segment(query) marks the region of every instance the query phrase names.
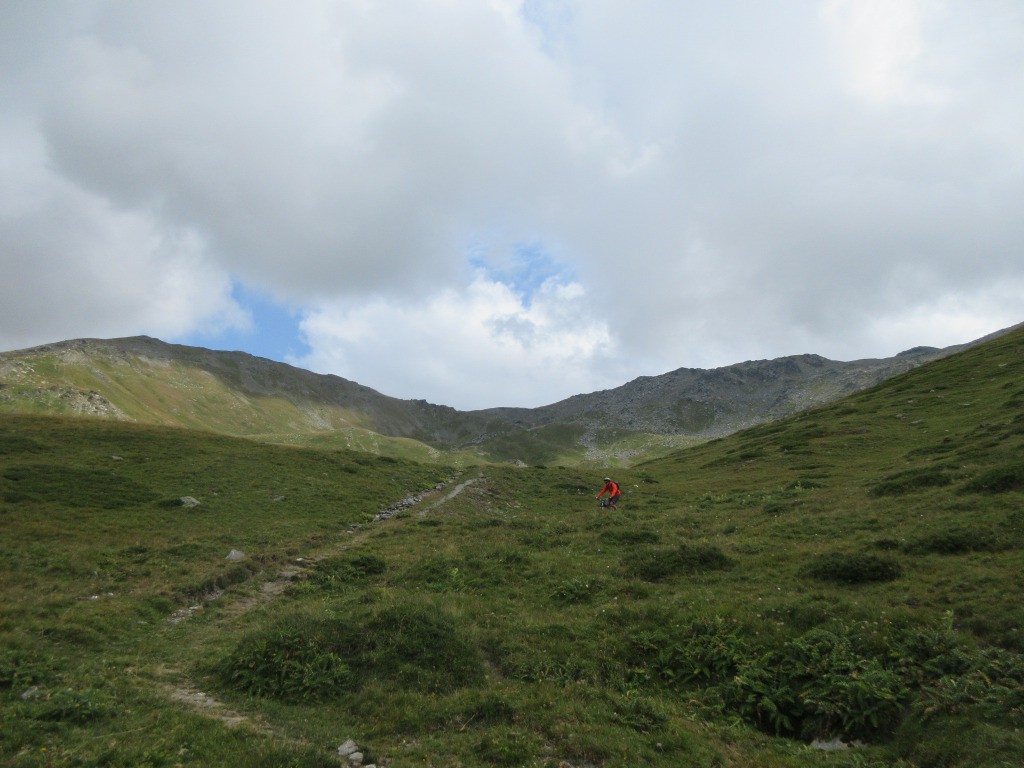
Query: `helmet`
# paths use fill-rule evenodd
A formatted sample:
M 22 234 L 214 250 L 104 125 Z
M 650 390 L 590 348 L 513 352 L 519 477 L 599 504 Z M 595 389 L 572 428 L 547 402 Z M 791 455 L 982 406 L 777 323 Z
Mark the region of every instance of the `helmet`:
M 610 482 L 611 480 L 611 478 L 610 477 L 606 477 L 604 478 L 605 482 Z

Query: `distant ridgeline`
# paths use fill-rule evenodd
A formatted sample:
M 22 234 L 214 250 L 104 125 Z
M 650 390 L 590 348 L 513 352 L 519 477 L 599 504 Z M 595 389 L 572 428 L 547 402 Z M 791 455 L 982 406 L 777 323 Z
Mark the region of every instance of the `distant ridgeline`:
M 146 336 L 106 340 L 78 339 L 0 354 L 0 411 L 91 416 L 197 429 L 279 443 L 348 448 L 427 461 L 454 454 L 464 461 L 623 465 L 826 403 L 979 342 L 940 349 L 919 346 L 890 358 L 839 362 L 811 354 L 747 362 L 711 370 L 682 368 L 659 376 L 641 377 L 614 389 L 578 395 L 544 407 L 462 411 L 420 400 L 399 400 L 335 375 L 323 375 L 247 354 L 170 344 Z

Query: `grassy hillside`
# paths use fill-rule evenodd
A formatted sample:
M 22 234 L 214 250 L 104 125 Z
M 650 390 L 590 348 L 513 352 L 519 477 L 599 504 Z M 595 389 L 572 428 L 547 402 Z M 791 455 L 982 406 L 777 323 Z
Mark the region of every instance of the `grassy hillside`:
M 613 389 L 577 395 L 540 408 L 494 408 L 472 411 L 391 397 L 338 376 L 319 374 L 248 354 L 172 344 L 144 336 L 115 339 L 76 339 L 0 354 L 0 413 L 77 415 L 199 429 L 278 444 L 351 449 L 426 462 L 447 463 L 573 464 L 603 470 L 665 455 L 676 448 L 718 437 L 837 399 L 959 349 L 916 348 L 887 359 L 836 362 L 812 354 L 745 362 L 714 370 L 680 369 L 663 375 L 641 377 Z
M 626 495 L 618 513 L 596 507 L 600 473 L 550 466 L 481 468 L 457 476 L 438 466 L 341 451 L 276 447 L 198 433 L 104 422 L 0 416 L 0 650 L 0 762 L 14 766 L 322 766 L 343 764 L 335 748 L 352 738 L 371 763 L 396 766 L 1015 766 L 1024 763 L 1024 608 L 1024 334 L 1019 332 L 911 372 L 834 405 L 675 453 L 618 474 Z M 447 483 L 395 517 L 373 520 L 382 507 Z M 812 740 L 837 738 L 863 745 L 832 753 L 808 746 Z M 232 548 L 246 553 L 237 563 L 224 559 Z

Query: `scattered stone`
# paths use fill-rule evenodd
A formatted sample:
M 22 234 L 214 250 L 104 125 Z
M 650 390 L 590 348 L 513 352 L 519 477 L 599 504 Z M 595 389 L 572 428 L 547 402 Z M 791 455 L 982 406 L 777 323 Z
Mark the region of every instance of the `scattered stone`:
M 454 475 L 447 481 L 442 481 L 436 484 L 434 488 L 427 491 L 421 494 L 410 495 L 382 510 L 374 516 L 374 522 L 378 522 L 392 518 L 398 513 L 404 510 L 414 507 L 421 502 L 429 495 L 444 489 L 448 483 L 455 479 Z
M 38 700 L 45 697 L 38 686 L 32 686 L 23 692 L 20 697 L 22 701 L 29 701 Z
M 382 510 L 374 516 L 374 523 L 394 517 L 399 512 L 413 507 L 423 499 L 423 495 L 410 495 Z
M 246 555 L 244 552 L 235 549 L 231 549 L 225 559 L 229 561 L 239 561 L 245 559 Z
M 358 751 L 358 747 L 353 740 L 349 739 L 344 742 L 337 750 L 337 754 L 342 757 L 347 757 Z
M 192 508 L 200 506 L 201 502 L 193 497 L 189 496 L 182 496 L 179 500 L 180 505 L 185 508 Z
M 112 455 L 111 458 L 114 461 L 123 461 L 123 457 L 116 455 Z
M 821 739 L 816 739 L 811 742 L 810 746 L 815 749 L 826 752 L 844 751 L 856 747 L 865 746 L 862 742 L 857 741 L 849 742 L 845 742 L 837 737 L 829 740 Z

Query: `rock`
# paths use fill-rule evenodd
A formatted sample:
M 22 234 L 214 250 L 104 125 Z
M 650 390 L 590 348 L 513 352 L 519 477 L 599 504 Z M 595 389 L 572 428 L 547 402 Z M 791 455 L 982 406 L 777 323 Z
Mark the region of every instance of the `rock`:
M 225 559 L 229 561 L 239 561 L 245 558 L 246 554 L 243 552 L 235 549 L 231 549 Z
M 357 751 L 349 755 L 348 758 L 351 765 L 357 768 L 361 767 L 363 762 L 364 756 L 362 752 Z
M 862 742 L 856 741 L 847 743 L 837 737 L 829 740 L 821 739 L 816 739 L 811 742 L 810 747 L 826 752 L 843 751 L 853 748 L 864 746 Z
M 358 751 L 358 747 L 353 740 L 349 739 L 344 742 L 337 750 L 337 754 L 342 757 L 347 757 Z
M 200 506 L 201 502 L 193 497 L 189 496 L 182 496 L 179 500 L 180 505 L 185 508 L 192 508 Z

